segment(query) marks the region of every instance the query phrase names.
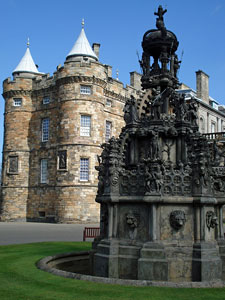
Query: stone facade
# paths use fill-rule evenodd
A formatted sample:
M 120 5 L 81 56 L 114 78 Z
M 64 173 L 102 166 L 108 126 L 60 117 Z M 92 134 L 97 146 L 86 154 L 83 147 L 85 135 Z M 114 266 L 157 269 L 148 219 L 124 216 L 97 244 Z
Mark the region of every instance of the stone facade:
M 102 152 L 101 145 L 106 140 L 106 121 L 111 122 L 108 131 L 109 136 L 117 136 L 124 124 L 123 115 L 123 109 L 125 101 L 131 94 L 136 97 L 141 93 L 131 86 L 124 87 L 121 82 L 111 77 L 111 67 L 92 60 L 81 58 L 66 59 L 64 67 L 59 66 L 52 77 L 42 74 L 34 76 L 27 74 L 17 74 L 12 81 L 9 77 L 4 81 L 5 115 L 5 126 L 3 159 L 1 221 L 27 220 L 34 221 L 65 222 L 95 222 L 99 220 L 99 205 L 95 202 L 98 180 L 97 172 L 94 167 L 98 162 L 98 156 Z M 80 180 L 80 158 L 88 158 L 88 179 Z M 81 135 L 81 116 L 90 116 L 90 133 Z M 44 183 L 41 178 L 41 160 L 47 160 L 47 173 Z M 47 138 L 43 141 L 43 132 L 42 123 L 44 119 L 48 119 Z M 136 81 L 139 74 L 131 73 L 131 80 Z M 16 99 L 22 99 L 21 105 L 15 105 Z M 88 89 L 88 93 L 82 93 L 81 87 Z M 62 152 L 64 156 L 63 166 L 61 160 Z M 45 102 L 46 97 L 50 100 Z
M 224 106 L 220 105 L 216 100 L 209 96 L 209 76 L 203 71 L 200 70 L 196 72 L 196 91 L 186 85 L 182 83 L 179 88 L 178 92 L 186 94 L 186 100 L 190 99 L 191 97 L 195 99 L 199 106 L 198 113 L 198 123 L 200 132 L 204 134 L 209 133 L 216 133 L 225 132 L 225 119 Z

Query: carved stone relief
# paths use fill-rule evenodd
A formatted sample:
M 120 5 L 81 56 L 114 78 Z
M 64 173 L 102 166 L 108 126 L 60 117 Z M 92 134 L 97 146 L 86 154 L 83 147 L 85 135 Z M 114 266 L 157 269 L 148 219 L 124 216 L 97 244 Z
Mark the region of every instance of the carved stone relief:
M 215 193 L 216 194 L 220 194 L 225 192 L 225 168 L 223 167 L 213 167 L 212 170 L 212 177 L 213 185 Z
M 206 214 L 206 224 L 209 230 L 211 229 L 209 228 L 213 228 L 214 229 L 218 224 L 218 219 L 214 211 L 208 211 Z
M 133 240 L 136 239 L 137 233 L 137 228 L 139 225 L 139 221 L 140 217 L 139 213 L 135 212 L 131 210 L 126 214 L 126 222 L 129 228 L 128 230 L 129 238 Z
M 65 150 L 60 150 L 62 151 L 58 151 L 58 166 L 59 170 L 63 170 L 67 169 L 67 151 Z
M 100 222 L 101 236 L 106 237 L 108 232 L 108 208 L 107 204 L 102 204 L 101 209 Z
M 177 230 L 181 229 L 184 225 L 186 221 L 186 219 L 184 211 L 180 210 L 175 210 L 170 213 L 170 223 L 171 227 L 175 229 L 176 230 Z
M 154 193 L 161 194 L 162 190 L 163 182 L 163 175 L 161 170 L 160 165 L 156 164 L 158 165 L 151 167 L 150 168 L 146 167 L 145 177 L 146 183 L 146 195 L 151 195 L 149 194 Z
M 8 169 L 8 173 L 18 173 L 18 156 L 9 156 L 9 162 Z

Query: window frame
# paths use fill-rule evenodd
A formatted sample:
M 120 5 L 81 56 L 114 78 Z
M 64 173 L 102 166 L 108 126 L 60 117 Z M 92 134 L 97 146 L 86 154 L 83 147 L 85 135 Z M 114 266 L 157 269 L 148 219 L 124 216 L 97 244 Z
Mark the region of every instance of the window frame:
M 112 136 L 112 122 L 108 120 L 106 120 L 105 125 L 105 142 L 108 142 Z M 110 128 L 107 128 L 107 125 L 110 125 Z M 109 136 L 108 134 L 109 132 Z
M 112 107 L 112 100 L 107 98 L 106 101 L 106 106 L 108 107 Z M 111 103 L 110 104 L 110 105 L 107 104 Z
M 13 105 L 14 107 L 18 107 L 22 106 L 22 98 L 13 98 Z M 19 101 L 20 103 L 21 104 L 16 104 L 16 101 Z
M 49 183 L 48 182 L 48 159 L 46 158 L 42 158 L 44 159 L 41 159 L 40 163 L 41 167 L 40 174 L 40 183 L 45 184 Z M 43 165 L 44 161 L 46 163 L 45 166 Z M 45 169 L 42 168 L 46 167 L 45 168 Z M 45 172 L 42 171 L 45 170 Z
M 45 105 L 49 104 L 50 102 L 50 97 L 48 96 L 44 96 L 42 100 L 42 104 Z M 46 100 L 47 100 L 47 101 L 46 102 Z
M 80 85 L 80 94 L 83 95 L 91 95 L 92 93 L 92 86 L 88 85 Z
M 200 116 L 199 121 L 199 127 L 201 131 L 201 133 L 205 133 L 205 120 L 203 116 Z
M 80 116 L 80 136 L 83 137 L 90 137 L 91 135 L 91 117 L 90 115 L 82 114 Z M 89 122 L 86 122 L 85 119 L 86 117 L 86 120 L 89 119 Z
M 215 133 L 216 131 L 216 122 L 212 121 L 211 122 L 211 133 Z M 212 129 L 214 125 L 214 132 Z
M 90 165 L 90 161 L 88 157 L 80 157 L 80 161 L 79 176 L 79 181 L 82 182 L 88 182 L 89 180 Z M 84 163 L 86 162 L 87 164 Z
M 41 141 L 44 142 L 48 142 L 49 140 L 50 119 L 47 117 L 48 118 L 43 118 L 41 124 Z M 48 124 L 47 122 L 48 126 L 46 128 L 44 122 L 47 121 L 48 119 Z

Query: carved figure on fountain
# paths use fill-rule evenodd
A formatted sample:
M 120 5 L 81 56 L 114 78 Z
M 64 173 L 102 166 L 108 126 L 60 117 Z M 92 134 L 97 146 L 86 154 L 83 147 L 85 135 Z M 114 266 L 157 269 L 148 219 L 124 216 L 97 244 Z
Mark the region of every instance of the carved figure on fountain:
M 128 98 L 125 104 L 124 109 L 124 118 L 126 125 L 134 125 L 138 123 L 139 121 L 139 119 L 137 109 L 135 98 L 132 95 L 131 98 Z

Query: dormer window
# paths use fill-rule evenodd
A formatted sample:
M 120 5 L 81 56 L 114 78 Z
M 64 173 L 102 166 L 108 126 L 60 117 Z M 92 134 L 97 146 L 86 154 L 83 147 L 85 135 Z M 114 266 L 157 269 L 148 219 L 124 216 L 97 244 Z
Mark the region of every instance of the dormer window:
M 22 105 L 22 98 L 14 98 L 13 101 L 14 101 L 13 104 L 14 106 L 18 107 Z
M 49 96 L 45 96 L 43 99 L 42 103 L 45 104 L 49 104 L 50 102 L 50 97 Z
M 91 86 L 81 85 L 80 88 L 80 94 L 91 95 Z

